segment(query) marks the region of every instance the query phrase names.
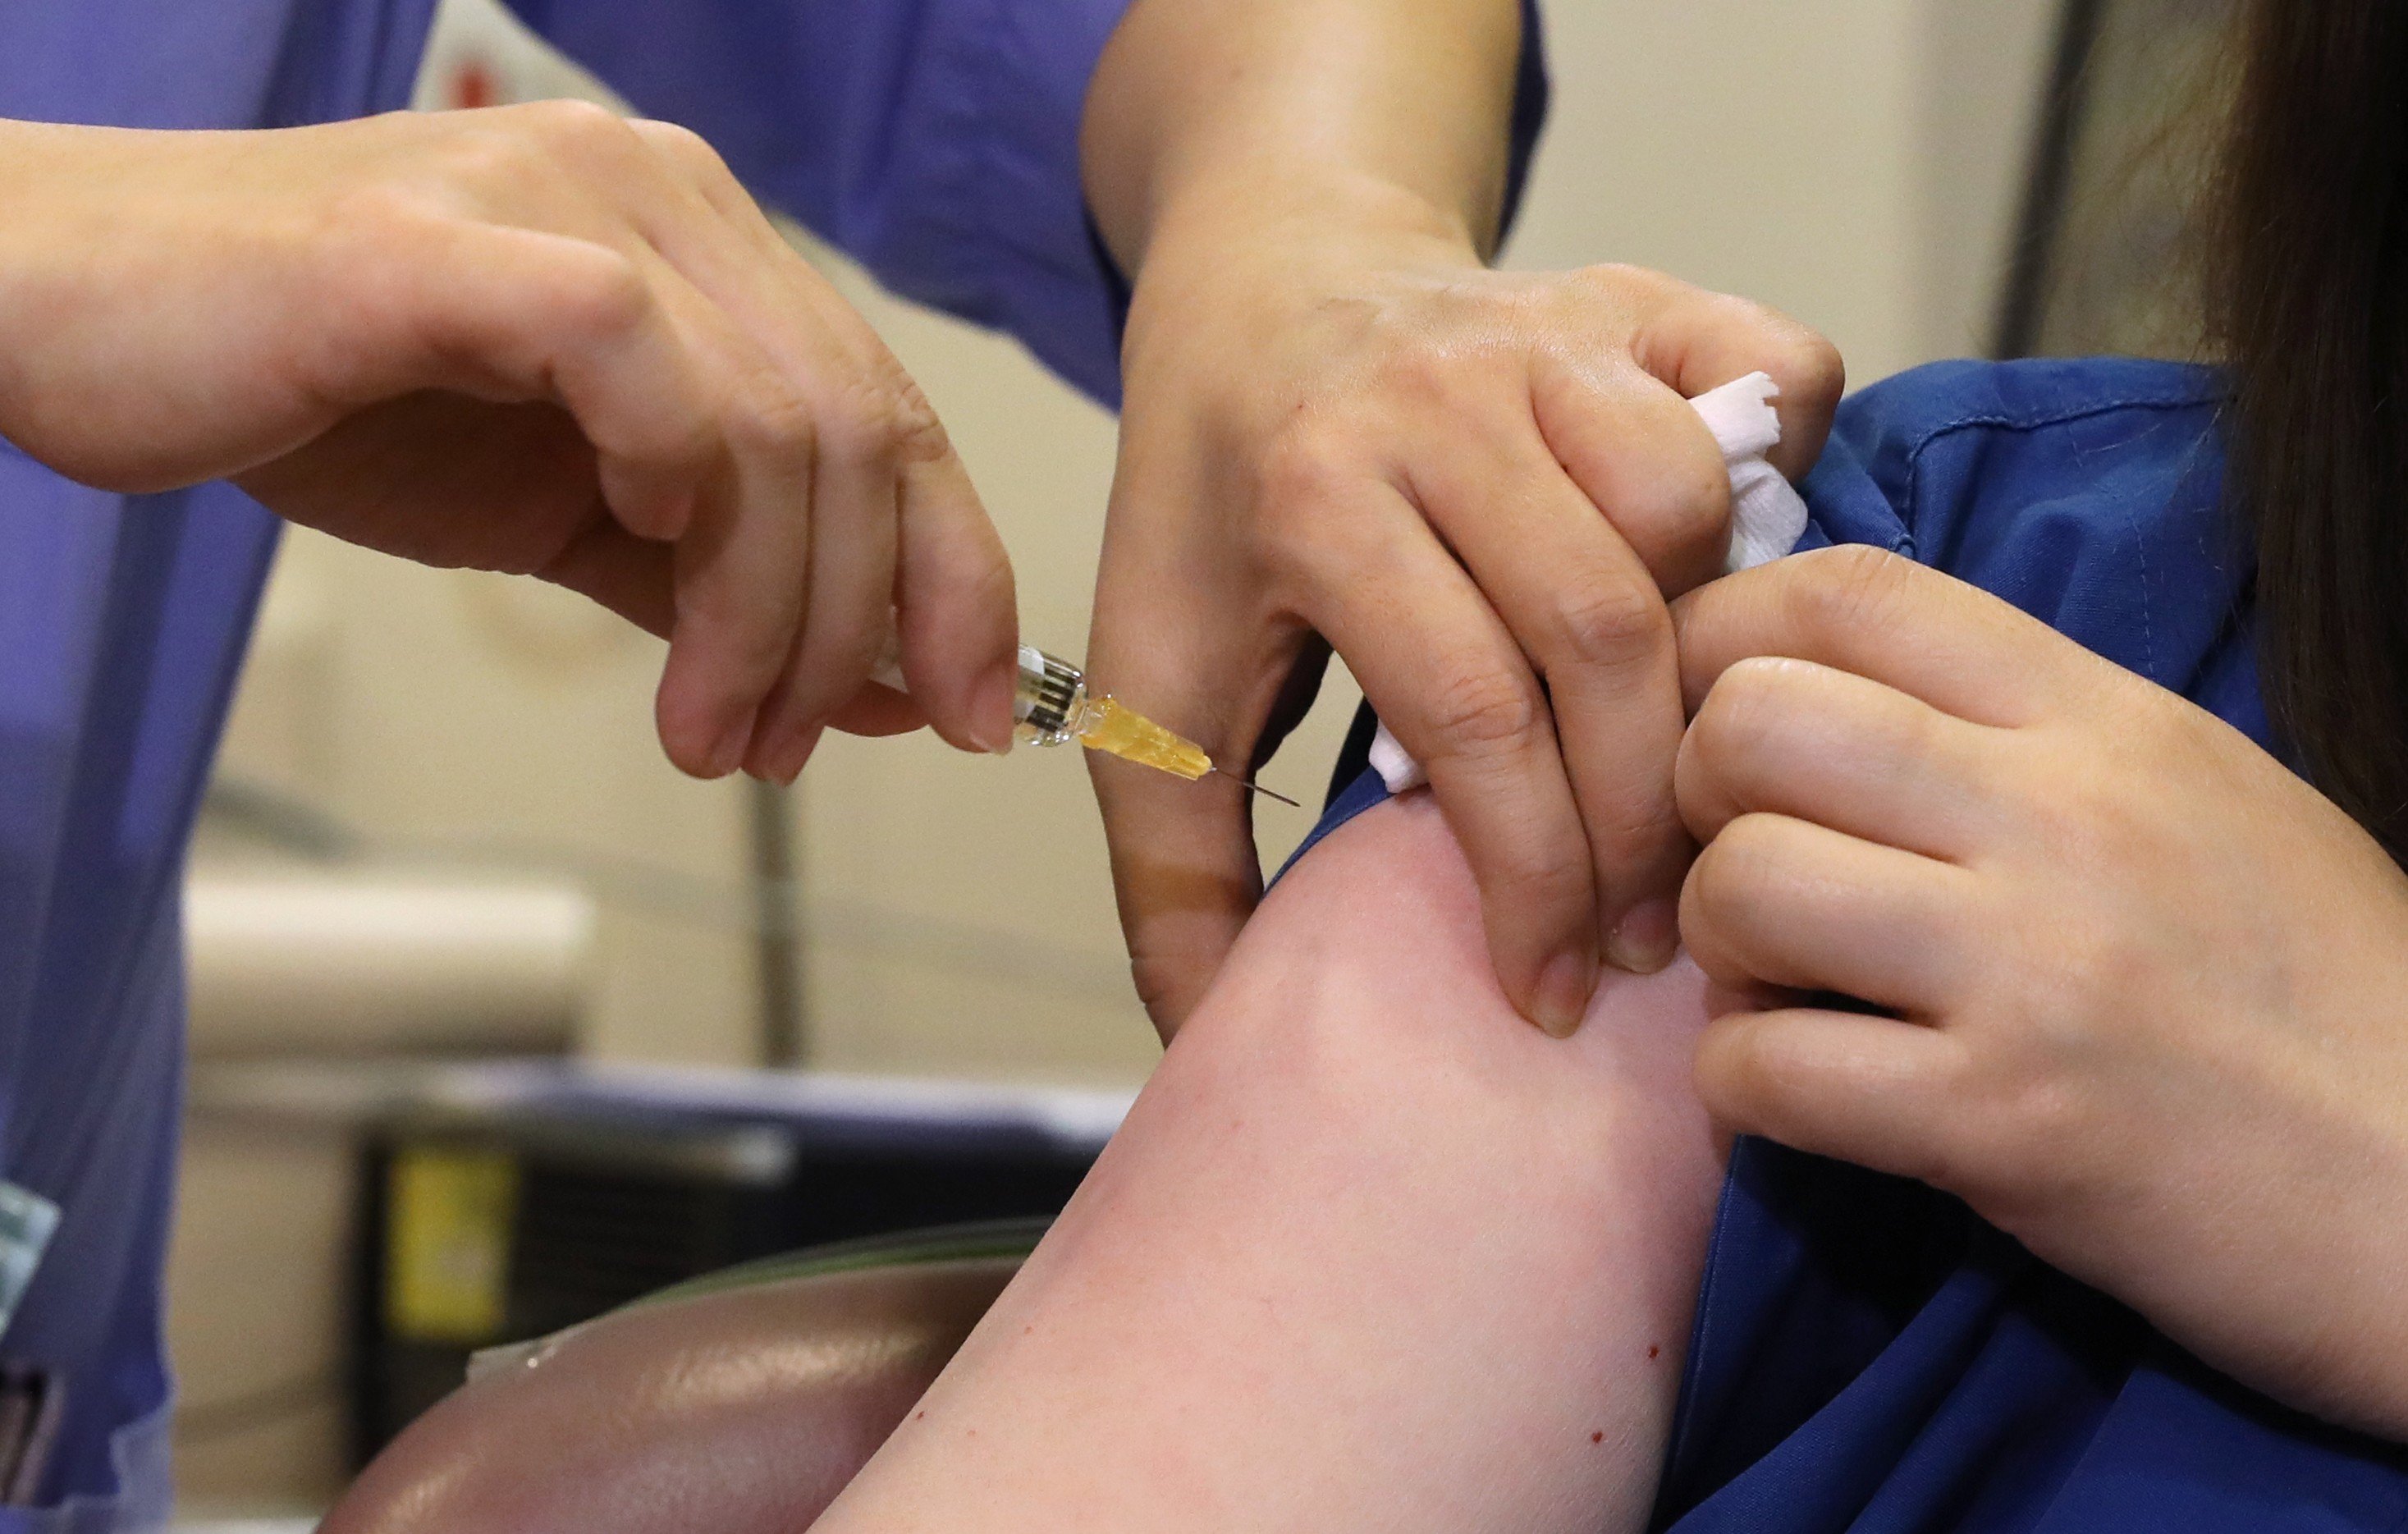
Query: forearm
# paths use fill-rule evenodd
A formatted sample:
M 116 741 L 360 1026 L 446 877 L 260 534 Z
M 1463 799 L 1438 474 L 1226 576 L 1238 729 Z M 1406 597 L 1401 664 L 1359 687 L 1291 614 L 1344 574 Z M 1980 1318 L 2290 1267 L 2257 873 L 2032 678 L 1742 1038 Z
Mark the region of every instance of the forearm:
M 1371 812 L 1329 839 L 1273 894 L 1080 1195 L 948 1371 L 819 1527 L 1041 1529 L 1588 1530 L 1638 1527 L 1646 1514 L 1672 1408 L 1721 1154 L 1687 1083 L 1690 1044 L 1703 1019 L 1701 982 L 1686 966 L 1648 980 L 1611 979 L 1580 1036 L 1558 1043 L 1519 1020 L 1492 980 L 1469 874 L 1433 805 L 1415 798 Z
M 1414 237 L 1490 251 L 1501 214 L 1509 157 L 1508 134 L 1523 27 L 1516 0 L 1140 0 L 1114 34 L 1096 70 L 1084 116 L 1083 154 L 1089 197 L 1107 241 L 1129 271 L 1138 272 L 1166 230 L 1229 229 L 1289 218 L 1329 220 L 1333 212 Z

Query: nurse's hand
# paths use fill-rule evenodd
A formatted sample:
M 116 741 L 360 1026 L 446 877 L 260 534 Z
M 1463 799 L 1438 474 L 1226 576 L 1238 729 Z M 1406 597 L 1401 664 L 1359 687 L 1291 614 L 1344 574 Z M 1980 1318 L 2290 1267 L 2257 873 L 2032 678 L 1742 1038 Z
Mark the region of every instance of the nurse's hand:
M 690 133 L 568 102 L 256 133 L 160 133 L 0 123 L 0 433 L 59 472 L 105 488 L 139 493 L 229 476 L 287 519 L 425 563 L 533 574 L 582 592 L 671 641 L 656 710 L 667 753 L 689 772 L 792 778 L 826 724 L 883 731 L 927 722 L 966 750 L 1009 746 L 1016 636 L 1011 577 L 1002 547 L 928 403 L 870 330 L 783 241 L 710 150 Z M 898 609 L 910 703 L 866 681 Z
M 1798 556 L 1711 584 L 1676 606 L 1684 685 L 1697 715 L 1682 746 L 1677 784 L 1684 821 L 1705 845 L 1684 887 L 1681 928 L 1695 958 L 1737 1001 L 1705 1037 L 1697 1069 L 1705 1101 L 1731 1126 L 1946 1188 L 2050 1262 L 2125 1300 L 2214 1365 L 2317 1414 L 2408 1440 L 2408 881 L 2359 826 L 2233 728 L 1972 588 L 1887 554 L 1847 549 Z M 1814 1005 L 1817 992 L 1861 997 L 1886 1017 Z
M 1243 237 L 1158 237 L 1138 287 L 1125 351 L 1126 409 L 1088 660 L 1096 681 L 1193 736 L 1221 762 L 1261 762 L 1301 710 L 1333 645 L 1391 730 L 1423 765 L 1482 888 L 1484 924 L 1501 982 L 1523 1014 L 1556 1033 L 1577 1026 L 1603 958 L 1640 973 L 1662 968 L 1674 948 L 1673 902 L 1691 848 L 1674 811 L 1670 768 L 1684 722 L 1667 599 L 1718 573 L 1727 542 L 1728 478 L 1716 445 L 1684 397 L 1762 367 L 1782 383 L 1780 466 L 1799 473 L 1816 457 L 1842 380 L 1838 355 L 1816 335 L 1766 308 L 1627 266 L 1531 275 L 1487 271 L 1468 238 L 1440 231 L 1371 234 L 1386 209 L 1354 218 L 1323 204 L 1275 228 L 1232 215 L 1215 225 Z M 1095 768 L 1140 988 L 1159 1024 L 1174 1026 L 1199 996 L 1260 892 L 1247 804 L 1223 786 L 1193 787 L 1097 763 Z

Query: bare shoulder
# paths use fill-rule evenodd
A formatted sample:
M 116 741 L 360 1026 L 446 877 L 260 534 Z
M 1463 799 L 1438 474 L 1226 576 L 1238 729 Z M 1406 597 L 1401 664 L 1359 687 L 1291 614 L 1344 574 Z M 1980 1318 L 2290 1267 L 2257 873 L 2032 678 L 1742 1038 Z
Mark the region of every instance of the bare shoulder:
M 1262 1050 L 1311 1050 L 1318 1066 L 1359 1068 L 1392 1089 L 1405 1087 L 1422 1067 L 1455 1075 L 1477 1069 L 1481 1091 L 1523 1118 L 1555 1110 L 1572 1120 L 1621 1117 L 1625 1091 L 1641 1086 L 1671 1122 L 1703 1125 L 1689 1074 L 1692 1047 L 1706 1019 L 1703 979 L 1685 961 L 1648 979 L 1608 971 L 1582 1031 L 1570 1040 L 1552 1040 L 1517 1017 L 1494 979 L 1481 926 L 1478 892 L 1451 831 L 1429 795 L 1418 793 L 1378 806 L 1326 837 L 1272 890 L 1181 1043 L 1227 1068 L 1253 1070 Z M 1239 1033 L 1249 1038 L 1244 1049 L 1225 1040 Z
M 1580 1036 L 1551 1040 L 1514 1015 L 1490 973 L 1470 877 L 1436 810 L 1410 796 L 1365 814 L 1316 847 L 1267 902 L 1084 1187 L 948 1371 L 832 1513 L 829 1527 L 949 1527 L 956 1514 L 987 1528 L 1636 1529 L 1644 1520 L 1671 1410 L 1722 1154 L 1687 1081 L 1690 1046 L 1704 1019 L 1703 981 L 1684 964 L 1656 978 L 1611 982 Z

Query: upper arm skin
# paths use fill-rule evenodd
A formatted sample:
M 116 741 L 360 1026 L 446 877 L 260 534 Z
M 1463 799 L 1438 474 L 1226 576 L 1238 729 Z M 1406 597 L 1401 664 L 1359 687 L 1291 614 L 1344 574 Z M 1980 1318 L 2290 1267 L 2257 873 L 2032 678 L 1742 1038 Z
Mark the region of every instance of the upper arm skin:
M 1553 1041 L 1516 1017 L 1493 980 L 1469 870 L 1426 794 L 1371 810 L 1328 838 L 1275 889 L 1070 1206 L 958 1356 L 817 1529 L 1465 1531 L 1637 1529 L 1645 1519 L 1669 1427 L 1724 1151 L 1689 1084 L 1692 1044 L 1705 1019 L 1704 982 L 1685 961 L 1652 979 L 1608 973 L 1583 1031 Z

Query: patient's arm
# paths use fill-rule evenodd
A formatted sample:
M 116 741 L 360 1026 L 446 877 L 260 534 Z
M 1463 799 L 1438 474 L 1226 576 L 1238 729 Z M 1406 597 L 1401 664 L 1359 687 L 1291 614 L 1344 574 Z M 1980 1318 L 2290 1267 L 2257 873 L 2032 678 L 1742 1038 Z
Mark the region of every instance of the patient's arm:
M 816 1530 L 1460 1530 L 1635 1529 L 1644 1521 L 1668 1429 L 1722 1156 L 1689 1085 L 1690 1048 L 1703 1019 L 1703 982 L 1685 961 L 1652 980 L 1609 975 L 1580 1035 L 1555 1042 L 1515 1016 L 1494 982 L 1469 875 L 1433 805 L 1416 795 L 1372 810 L 1328 838 L 1275 889 L 1077 1197 L 958 1355 Z

